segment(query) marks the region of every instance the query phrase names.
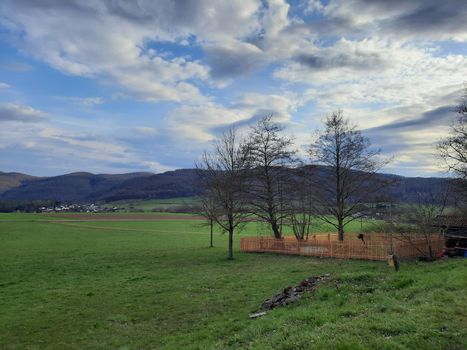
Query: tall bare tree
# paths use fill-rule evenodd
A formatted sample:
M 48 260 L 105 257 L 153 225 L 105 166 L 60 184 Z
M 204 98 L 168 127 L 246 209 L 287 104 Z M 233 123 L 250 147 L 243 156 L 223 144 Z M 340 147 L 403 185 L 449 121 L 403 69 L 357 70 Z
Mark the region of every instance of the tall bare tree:
M 212 211 L 213 219 L 216 223 L 223 231 L 228 233 L 228 259 L 233 259 L 233 240 L 234 232 L 245 223 L 245 217 L 249 215 L 245 206 L 243 194 L 243 189 L 245 182 L 245 163 L 244 148 L 238 141 L 235 130 L 231 129 L 223 134 L 216 142 L 213 154 L 204 153 L 201 161 L 196 166 L 204 195 L 209 197 L 209 200 L 215 209 Z
M 275 238 L 282 238 L 282 224 L 287 215 L 285 208 L 285 193 L 287 185 L 288 173 L 288 168 L 293 165 L 296 152 L 292 149 L 293 144 L 290 138 L 280 135 L 284 128 L 280 125 L 272 121 L 272 115 L 268 115 L 260 119 L 252 128 L 249 134 L 246 146 L 246 150 L 249 172 L 249 180 L 246 189 L 247 199 L 252 213 L 270 225 L 273 234 Z
M 466 88 L 462 99 L 459 105 L 456 107 L 457 117 L 456 121 L 451 126 L 450 135 L 438 143 L 439 154 L 444 161 L 449 171 L 458 177 L 452 180 L 453 189 L 452 196 L 456 198 L 456 204 L 460 215 L 465 216 L 467 213 L 467 88 Z
M 441 157 L 445 161 L 448 168 L 451 171 L 463 180 L 467 180 L 467 88 L 466 90 L 460 104 L 455 108 L 458 115 L 455 123 L 451 126 L 450 135 L 439 143 L 438 147 Z
M 386 162 L 378 159 L 381 150 L 372 150 L 369 139 L 363 136 L 360 131 L 345 118 L 342 111 L 334 112 L 326 118 L 324 130 L 320 133 L 316 141 L 310 146 L 309 153 L 312 161 L 325 166 L 315 168 L 320 170 L 315 174 L 314 187 L 320 216 L 323 220 L 337 229 L 339 240 L 344 240 L 344 229 L 347 224 L 360 217 L 360 211 L 362 206 L 370 197 L 386 184 L 376 179 L 375 174 Z

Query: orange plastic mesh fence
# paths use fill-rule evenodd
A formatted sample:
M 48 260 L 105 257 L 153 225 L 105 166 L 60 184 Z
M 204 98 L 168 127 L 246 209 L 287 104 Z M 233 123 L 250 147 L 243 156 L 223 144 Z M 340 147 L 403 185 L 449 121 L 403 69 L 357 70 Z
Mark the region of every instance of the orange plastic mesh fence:
M 388 259 L 388 255 L 394 252 L 399 258 L 404 259 L 413 258 L 424 255 L 428 255 L 428 244 L 425 238 L 411 237 L 409 243 L 409 238 L 400 236 L 391 240 L 388 236 L 383 234 L 365 235 L 365 242 L 352 236 L 342 241 L 337 240 L 337 235 L 333 234 L 321 234 L 317 235 L 310 235 L 307 240 L 299 241 L 292 236 L 288 236 L 281 239 L 261 236 L 257 237 L 241 237 L 241 251 L 246 252 L 263 252 L 321 257 L 353 259 L 376 260 L 382 261 Z M 435 236 L 430 238 L 430 244 L 434 255 L 439 254 L 444 246 L 444 237 Z

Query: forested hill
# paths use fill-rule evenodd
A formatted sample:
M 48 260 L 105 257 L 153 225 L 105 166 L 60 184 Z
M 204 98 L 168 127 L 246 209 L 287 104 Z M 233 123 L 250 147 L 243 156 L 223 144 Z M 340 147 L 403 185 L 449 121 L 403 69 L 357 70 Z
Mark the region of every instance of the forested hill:
M 39 179 L 39 178 L 32 176 L 20 173 L 12 172 L 7 173 L 5 172 L 0 172 L 0 193 L 2 193 L 19 186 L 24 182 L 28 180 L 30 180 Z
M 180 169 L 159 174 L 147 173 L 110 174 L 94 174 L 83 172 L 74 173 L 52 177 L 38 177 L 17 173 L 0 173 L 0 200 L 49 200 L 83 202 L 106 200 L 104 201 L 127 199 L 149 199 L 183 197 L 199 195 L 199 187 L 197 183 L 196 169 Z M 394 202 L 417 202 L 423 194 L 440 192 L 449 180 L 445 178 L 406 177 L 383 174 L 377 176 L 394 178 L 398 180 L 388 192 Z
M 103 200 L 112 200 L 136 198 L 168 198 L 190 196 L 196 195 L 198 191 L 196 185 L 196 175 L 194 170 L 177 170 L 160 174 L 146 173 L 111 174 L 95 174 L 80 172 L 52 177 L 35 178 L 22 174 L 16 174 L 16 184 L 3 173 L 0 173 L 0 185 L 3 178 L 11 185 L 0 191 L 0 200 L 49 200 L 81 202 Z

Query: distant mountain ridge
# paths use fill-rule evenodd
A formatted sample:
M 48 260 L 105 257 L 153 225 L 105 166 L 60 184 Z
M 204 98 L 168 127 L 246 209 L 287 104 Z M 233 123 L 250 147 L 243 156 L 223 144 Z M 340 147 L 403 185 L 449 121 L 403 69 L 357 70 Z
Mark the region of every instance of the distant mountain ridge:
M 33 176 L 15 172 L 0 172 L 0 194 L 11 189 L 15 188 L 19 186 L 25 181 L 31 181 L 40 178 Z
M 151 173 L 108 174 L 99 174 L 97 175 L 85 172 L 77 172 L 69 174 L 51 177 L 35 178 L 24 178 L 18 186 L 9 189 L 0 193 L 0 199 L 5 200 L 46 200 L 69 201 L 87 201 L 94 198 L 96 193 L 102 193 L 124 182 L 133 178 L 139 178 L 144 179 L 144 177 L 154 175 Z
M 38 200 L 50 200 L 76 202 L 105 201 L 110 201 L 128 199 L 155 199 L 196 196 L 200 193 L 197 183 L 196 169 L 180 169 L 158 174 L 148 173 L 106 174 L 95 174 L 84 172 L 78 172 L 52 177 L 38 177 L 17 173 L 6 173 L 0 172 L 0 200 L 15 200 L 19 201 Z M 443 178 L 406 177 L 389 174 L 378 174 L 378 176 L 396 178 L 400 181 L 387 192 L 397 202 L 416 202 L 421 194 L 436 191 L 447 185 L 449 179 Z
M 15 181 L 11 180 L 5 173 L 0 173 L 0 181 L 5 178 L 4 182 L 9 185 L 4 186 L 5 190 L 0 191 L 0 200 L 16 200 L 20 201 L 41 200 L 73 201 L 81 202 L 105 200 L 106 201 L 122 199 L 169 198 L 198 195 L 196 188 L 196 177 L 195 170 L 185 170 L 181 169 L 160 174 L 147 173 L 107 174 L 95 174 L 84 172 L 76 172 L 59 176 L 38 178 L 23 174 L 16 173 Z

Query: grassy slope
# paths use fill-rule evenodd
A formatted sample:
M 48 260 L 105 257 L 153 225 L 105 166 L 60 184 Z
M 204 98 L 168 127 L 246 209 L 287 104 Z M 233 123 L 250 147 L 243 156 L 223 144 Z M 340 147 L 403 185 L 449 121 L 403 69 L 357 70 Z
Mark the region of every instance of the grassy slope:
M 398 275 L 381 263 L 317 259 L 298 257 L 236 253 L 236 261 L 226 261 L 226 236 L 216 236 L 216 248 L 207 248 L 208 237 L 205 229 L 186 221 L 165 221 L 161 222 L 96 222 L 92 223 L 0 222 L 0 348 L 101 349 L 116 348 L 140 349 L 151 348 L 199 348 L 306 349 L 311 347 L 335 349 L 444 349 L 462 349 L 467 347 L 467 297 L 466 260 L 443 261 L 430 264 L 405 264 Z M 248 314 L 256 309 L 261 302 L 285 286 L 297 283 L 305 277 L 331 272 L 335 280 L 291 306 L 275 310 L 259 320 L 248 320 Z M 243 235 L 264 229 L 250 226 Z

